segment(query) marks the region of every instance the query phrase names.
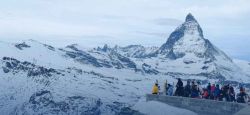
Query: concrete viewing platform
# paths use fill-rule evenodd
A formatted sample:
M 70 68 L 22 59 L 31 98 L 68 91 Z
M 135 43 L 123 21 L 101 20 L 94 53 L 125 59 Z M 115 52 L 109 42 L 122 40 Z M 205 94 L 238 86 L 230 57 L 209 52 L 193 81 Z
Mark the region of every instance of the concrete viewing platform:
M 238 103 L 232 102 L 227 102 L 219 101 L 204 99 L 199 99 L 183 97 L 171 96 L 161 95 L 157 95 L 147 94 L 146 96 L 146 100 L 149 101 L 156 101 L 168 104 L 169 105 L 185 109 L 195 112 L 200 115 L 250 115 L 250 106 L 247 104 Z

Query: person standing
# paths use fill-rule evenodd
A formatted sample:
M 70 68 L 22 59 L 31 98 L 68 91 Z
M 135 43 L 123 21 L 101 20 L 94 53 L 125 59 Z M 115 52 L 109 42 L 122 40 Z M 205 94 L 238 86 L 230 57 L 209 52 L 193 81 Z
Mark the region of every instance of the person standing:
M 209 82 L 206 89 L 207 90 L 208 96 L 209 98 L 211 94 L 211 84 Z
M 178 79 L 178 83 L 177 81 L 176 87 L 175 96 L 183 96 L 184 92 L 184 90 L 182 89 L 184 89 L 182 80 L 179 78 Z
M 184 97 L 190 97 L 191 95 L 191 88 L 190 81 L 188 79 L 186 86 L 184 88 Z
M 224 94 L 223 94 L 226 101 L 229 102 L 230 100 L 229 89 L 230 85 L 228 84 L 224 86 Z
M 225 88 L 224 87 L 226 86 L 222 86 L 220 92 L 219 97 L 219 101 L 225 101 L 225 97 L 224 99 L 225 95 Z
M 209 99 L 209 91 L 208 90 L 204 88 L 203 91 L 202 98 L 207 99 Z
M 214 100 L 219 100 L 219 99 L 221 92 L 219 84 L 217 84 L 215 89 L 214 92 L 213 96 L 214 94 Z
M 173 96 L 173 86 L 169 84 L 168 83 L 168 88 L 167 95 L 169 96 Z
M 156 85 L 154 85 L 152 90 L 152 94 L 156 94 L 155 95 L 159 94 L 159 88 L 157 83 L 154 84 Z
M 194 86 L 191 91 L 191 98 L 200 98 L 200 94 L 199 96 L 200 92 L 197 85 L 194 85 Z
M 230 102 L 235 102 L 236 101 L 235 96 L 235 94 L 234 87 L 230 86 L 229 88 L 229 92 Z
M 160 87 L 157 79 L 155 83 L 156 85 L 157 83 L 158 89 L 160 92 Z
M 198 80 L 197 85 L 199 91 L 199 95 L 203 94 L 203 88 L 201 86 L 201 82 L 199 81 Z
M 169 95 L 167 94 L 168 92 L 168 87 L 169 89 L 167 79 L 164 84 L 164 91 L 163 91 L 165 95 Z
M 240 103 L 247 103 L 248 102 L 248 98 L 249 98 L 245 91 L 246 90 L 242 87 L 240 88 L 240 92 L 241 93 L 237 94 L 237 102 Z
M 214 95 L 215 89 L 216 89 L 215 84 L 212 84 L 211 88 L 211 92 L 210 99 L 214 99 Z

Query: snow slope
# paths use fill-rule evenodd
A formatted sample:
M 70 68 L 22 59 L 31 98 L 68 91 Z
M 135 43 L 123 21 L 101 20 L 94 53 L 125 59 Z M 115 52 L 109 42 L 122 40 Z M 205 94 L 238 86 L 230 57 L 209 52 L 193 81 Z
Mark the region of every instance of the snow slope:
M 233 60 L 234 62 L 235 63 L 241 68 L 243 72 L 248 73 L 246 74 L 250 75 L 250 62 L 248 61 L 241 60 L 235 59 Z

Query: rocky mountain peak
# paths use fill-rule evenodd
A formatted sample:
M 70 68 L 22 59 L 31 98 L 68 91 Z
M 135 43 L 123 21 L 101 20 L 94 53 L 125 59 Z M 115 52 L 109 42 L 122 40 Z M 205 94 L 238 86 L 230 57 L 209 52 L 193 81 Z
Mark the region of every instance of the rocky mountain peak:
M 106 44 L 105 44 L 102 49 L 103 49 L 104 52 L 107 52 L 109 48 L 110 47 Z
M 192 21 L 197 22 L 197 21 L 191 13 L 189 13 L 186 17 L 185 22 L 188 22 Z
M 185 22 L 175 29 L 170 35 L 166 43 L 162 45 L 157 53 L 163 55 L 164 55 L 168 58 L 173 59 L 183 58 L 187 56 L 194 58 L 215 59 L 215 55 L 223 55 L 223 57 L 227 57 L 224 53 L 214 46 L 209 40 L 204 38 L 202 29 L 199 24 L 198 22 L 190 12 L 186 17 Z

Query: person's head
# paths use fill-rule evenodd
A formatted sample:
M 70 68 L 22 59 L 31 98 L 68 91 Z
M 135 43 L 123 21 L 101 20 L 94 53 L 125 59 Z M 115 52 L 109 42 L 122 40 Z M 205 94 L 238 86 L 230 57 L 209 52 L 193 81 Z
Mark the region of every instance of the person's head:
M 234 87 L 232 86 L 230 86 L 229 90 L 230 88 L 230 91 L 234 92 Z
M 195 85 L 195 81 L 192 81 L 192 85 Z
M 216 87 L 219 88 L 219 84 L 216 84 Z
M 181 81 L 181 78 L 178 78 L 178 81 Z
M 222 85 L 221 90 L 225 90 L 225 86 L 223 86 Z
M 208 85 L 211 85 L 211 83 L 208 83 Z
M 200 85 L 200 81 L 198 81 L 197 84 Z
M 245 90 L 243 87 L 242 87 L 240 87 L 240 91 L 241 93 L 246 91 Z
M 155 86 L 158 86 L 158 83 L 155 83 Z

